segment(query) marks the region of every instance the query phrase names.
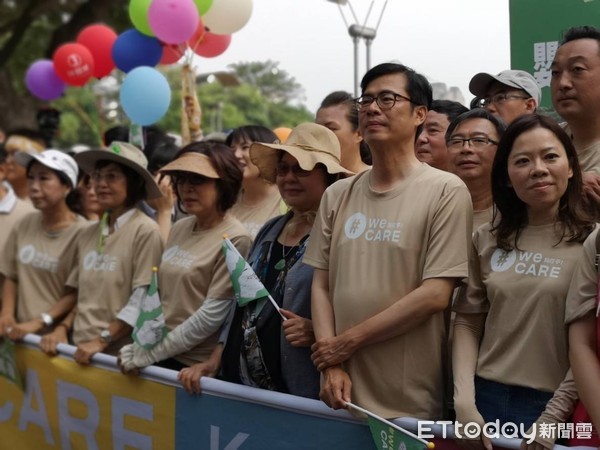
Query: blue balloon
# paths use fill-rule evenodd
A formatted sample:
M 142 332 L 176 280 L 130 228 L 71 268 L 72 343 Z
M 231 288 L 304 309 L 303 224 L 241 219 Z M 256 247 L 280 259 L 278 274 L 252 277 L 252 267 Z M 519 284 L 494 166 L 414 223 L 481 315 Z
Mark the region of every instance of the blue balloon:
M 120 91 L 120 100 L 122 108 L 130 119 L 135 123 L 144 126 L 155 123 L 162 118 L 167 111 L 169 107 L 171 99 L 171 92 L 169 84 L 166 78 L 154 68 L 144 66 L 133 69 L 126 76 L 122 84 Z
M 112 50 L 112 57 L 115 64 L 120 70 L 127 73 L 133 69 L 140 66 L 156 66 L 159 62 L 162 56 L 162 46 L 160 42 L 157 38 L 148 36 L 141 33 L 135 29 L 129 29 L 119 35 L 113 45 Z

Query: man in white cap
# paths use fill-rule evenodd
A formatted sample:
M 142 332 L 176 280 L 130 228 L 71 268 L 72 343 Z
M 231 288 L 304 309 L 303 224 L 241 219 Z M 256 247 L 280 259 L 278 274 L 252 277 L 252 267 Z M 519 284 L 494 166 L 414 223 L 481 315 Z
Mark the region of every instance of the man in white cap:
M 504 121 L 508 125 L 517 118 L 525 114 L 534 113 L 541 102 L 541 90 L 535 79 L 530 73 L 520 70 L 506 70 L 494 75 L 487 73 L 478 73 L 470 80 L 469 89 L 473 95 L 481 99 L 481 106 Z

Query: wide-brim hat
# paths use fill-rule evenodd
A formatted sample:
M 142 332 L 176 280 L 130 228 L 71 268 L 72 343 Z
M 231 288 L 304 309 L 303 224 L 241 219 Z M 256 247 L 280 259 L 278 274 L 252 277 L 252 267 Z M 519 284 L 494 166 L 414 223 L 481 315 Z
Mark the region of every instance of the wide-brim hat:
M 163 167 L 158 171 L 162 173 L 185 172 L 189 172 L 201 175 L 209 178 L 216 179 L 221 178 L 209 159 L 206 155 L 194 152 L 187 152 Z
M 480 98 L 485 98 L 492 82 L 497 82 L 510 87 L 523 90 L 536 100 L 538 107 L 541 102 L 541 89 L 533 76 L 528 72 L 521 70 L 506 70 L 494 75 L 487 73 L 478 73 L 472 78 L 469 84 L 469 89 L 472 94 Z
M 74 155 L 74 158 L 83 170 L 89 173 L 93 172 L 98 161 L 111 161 L 125 166 L 131 169 L 141 176 L 145 185 L 147 199 L 151 199 L 161 197 L 162 193 L 153 176 L 147 169 L 148 163 L 146 158 L 142 151 L 133 145 L 125 142 L 113 141 L 107 148 L 88 150 Z
M 341 152 L 338 138 L 333 132 L 324 126 L 313 123 L 303 123 L 293 129 L 284 144 L 276 143 L 271 144 L 254 142 L 250 148 L 250 159 L 258 168 L 262 177 L 272 183 L 276 182 L 276 170 L 278 162 L 278 152 L 283 151 L 288 153 L 296 159 L 300 167 L 305 170 L 313 170 L 318 163 L 323 164 L 326 168 L 328 173 L 333 174 L 355 175 L 351 171 L 341 166 Z
M 70 180 L 72 189 L 76 187 L 79 170 L 77 164 L 73 158 L 67 154 L 61 151 L 53 149 L 49 149 L 39 153 L 17 152 L 14 156 L 16 163 L 24 167 L 28 167 L 30 163 L 34 160 L 47 167 L 63 174 Z

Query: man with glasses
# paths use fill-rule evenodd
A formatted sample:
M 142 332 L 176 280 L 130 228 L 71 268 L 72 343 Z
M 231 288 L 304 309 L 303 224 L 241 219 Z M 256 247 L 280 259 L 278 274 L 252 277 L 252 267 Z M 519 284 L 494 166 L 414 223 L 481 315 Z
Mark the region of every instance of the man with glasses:
M 491 176 L 492 166 L 498 143 L 506 127 L 502 121 L 485 109 L 478 108 L 462 114 L 452 121 L 446 132 L 446 144 L 448 148 L 450 171 L 463 180 L 470 192 L 473 206 L 473 230 L 492 219 L 492 207 Z
M 312 348 L 313 362 L 322 373 L 321 398 L 332 408 L 346 408 L 348 400 L 387 418 L 406 416 L 433 419 L 442 417 L 445 380 L 446 332 L 445 313 L 456 280 L 467 276 L 467 256 L 471 231 L 471 202 L 467 188 L 455 175 L 441 171 L 419 161 L 415 155 L 415 138 L 425 120 L 432 96 L 431 87 L 423 76 L 401 64 L 385 63 L 368 70 L 361 83 L 362 96 L 355 100 L 359 113 L 359 130 L 372 150 L 373 162 L 372 168 L 353 177 L 339 181 L 327 189 L 321 202 L 304 261 L 315 268 L 312 290 L 312 316 L 316 342 Z
M 518 70 L 505 70 L 494 76 L 487 73 L 478 73 L 471 80 L 469 84 L 469 91 L 480 99 L 480 106 L 501 119 L 508 125 L 517 118 L 525 114 L 530 114 L 535 112 L 541 101 L 541 90 L 534 77 L 526 71 Z

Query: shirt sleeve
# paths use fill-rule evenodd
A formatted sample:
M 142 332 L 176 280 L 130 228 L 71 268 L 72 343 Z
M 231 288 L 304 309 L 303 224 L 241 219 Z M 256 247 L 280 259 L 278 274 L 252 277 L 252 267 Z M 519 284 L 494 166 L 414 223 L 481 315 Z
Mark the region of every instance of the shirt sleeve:
M 0 273 L 11 280 L 17 280 L 17 257 L 18 245 L 17 232 L 18 226 L 15 226 L 11 231 L 5 245 L 0 258 Z
M 565 323 L 568 324 L 582 318 L 591 311 L 595 311 L 596 307 L 596 297 L 598 286 L 598 271 L 595 265 L 596 251 L 596 242 L 598 231 L 598 227 L 596 230 L 590 234 L 584 243 L 582 258 L 577 262 L 567 295 L 565 318 Z
M 485 226 L 484 229 L 477 230 L 473 237 L 471 250 L 469 258 L 469 275 L 466 289 L 461 289 L 461 295 L 458 295 L 453 306 L 453 310 L 458 313 L 473 314 L 486 313 L 489 309 L 489 302 L 485 285 L 482 279 L 481 270 L 481 261 L 479 249 L 480 243 L 479 238 L 481 233 L 487 233 Z
M 133 246 L 133 265 L 132 290 L 139 287 L 149 285 L 151 281 L 153 267 L 158 267 L 163 249 L 163 244 L 158 227 L 153 224 L 150 226 L 140 227 L 140 231 L 136 236 Z
M 329 187 L 324 194 L 313 225 L 305 254 L 303 258 L 304 263 L 318 269 L 329 270 L 329 259 L 332 234 L 334 223 L 334 209 L 331 204 L 332 191 Z

